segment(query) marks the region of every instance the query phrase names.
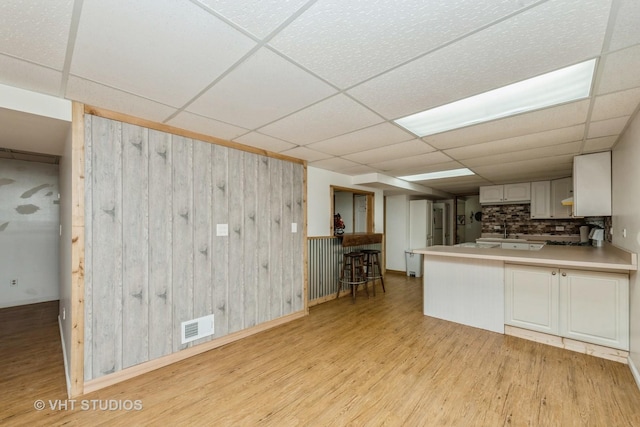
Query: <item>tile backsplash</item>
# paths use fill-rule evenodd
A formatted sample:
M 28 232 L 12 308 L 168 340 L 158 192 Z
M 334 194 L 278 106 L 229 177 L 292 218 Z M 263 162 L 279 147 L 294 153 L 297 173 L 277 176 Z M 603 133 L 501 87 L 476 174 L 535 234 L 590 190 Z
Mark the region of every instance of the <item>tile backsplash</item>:
M 569 235 L 579 235 L 579 227 L 585 225 L 598 225 L 605 228 L 605 240 L 611 241 L 611 237 L 609 231 L 611 227 L 611 217 L 556 219 L 531 219 L 530 214 L 530 204 L 511 204 L 507 205 L 486 205 L 482 206 L 482 233 L 503 233 L 503 222 L 507 221 L 507 231 L 509 235 L 517 234 L 540 235 L 538 234 L 560 235 L 564 236 Z M 556 231 L 556 226 L 564 226 L 564 231 Z M 494 228 L 499 225 L 499 229 Z

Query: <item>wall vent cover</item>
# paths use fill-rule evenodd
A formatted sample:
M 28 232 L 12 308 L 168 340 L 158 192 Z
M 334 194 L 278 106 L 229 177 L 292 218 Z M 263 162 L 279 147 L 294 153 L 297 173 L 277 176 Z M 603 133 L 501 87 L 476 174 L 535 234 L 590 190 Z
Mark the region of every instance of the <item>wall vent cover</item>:
M 209 336 L 214 334 L 214 315 L 210 315 L 183 322 L 181 323 L 182 343 L 183 344 L 202 338 Z

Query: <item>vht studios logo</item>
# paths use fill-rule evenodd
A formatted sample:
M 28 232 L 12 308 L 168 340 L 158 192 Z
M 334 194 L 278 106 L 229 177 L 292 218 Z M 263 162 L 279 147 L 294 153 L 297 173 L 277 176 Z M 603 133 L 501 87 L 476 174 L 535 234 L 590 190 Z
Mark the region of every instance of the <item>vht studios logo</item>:
M 40 411 L 48 409 L 55 411 L 65 411 L 78 409 L 84 411 L 139 411 L 143 409 L 143 405 L 141 400 L 120 400 L 110 399 L 104 400 L 98 399 L 88 400 L 36 400 L 33 405 L 36 410 Z

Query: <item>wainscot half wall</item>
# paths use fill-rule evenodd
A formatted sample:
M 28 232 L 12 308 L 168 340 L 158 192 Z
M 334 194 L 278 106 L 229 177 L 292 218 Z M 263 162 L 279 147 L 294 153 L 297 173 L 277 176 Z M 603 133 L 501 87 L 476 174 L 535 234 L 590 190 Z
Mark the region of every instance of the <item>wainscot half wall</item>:
M 247 149 L 200 135 L 87 107 L 84 115 L 85 175 L 84 379 L 85 393 L 198 353 L 307 314 L 306 293 L 305 162 L 251 148 Z M 183 323 L 213 314 L 213 334 L 190 342 L 183 342 Z

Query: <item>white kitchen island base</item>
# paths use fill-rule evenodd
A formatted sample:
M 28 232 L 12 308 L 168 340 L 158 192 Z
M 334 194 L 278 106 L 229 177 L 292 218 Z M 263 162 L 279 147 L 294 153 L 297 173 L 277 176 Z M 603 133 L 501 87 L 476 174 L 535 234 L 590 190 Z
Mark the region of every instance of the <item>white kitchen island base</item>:
M 423 276 L 424 284 L 424 314 L 430 316 L 479 328 L 504 334 L 504 262 L 495 260 L 446 257 L 434 256 L 425 256 Z

